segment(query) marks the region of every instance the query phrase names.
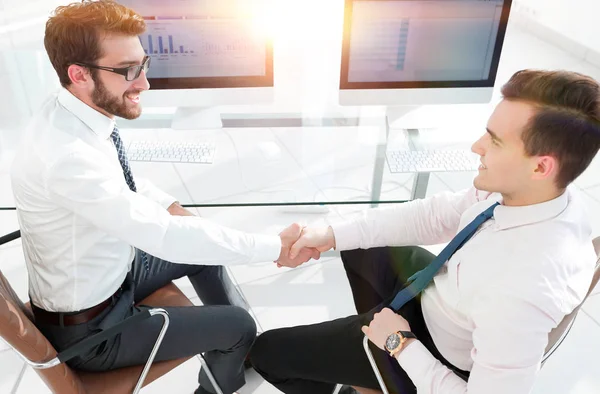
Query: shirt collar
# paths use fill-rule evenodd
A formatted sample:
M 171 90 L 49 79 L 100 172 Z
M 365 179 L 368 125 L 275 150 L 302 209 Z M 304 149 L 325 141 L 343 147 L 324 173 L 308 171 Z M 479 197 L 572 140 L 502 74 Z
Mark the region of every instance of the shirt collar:
M 71 92 L 62 87 L 58 95 L 58 101 L 64 108 L 78 118 L 92 130 L 96 134 L 103 139 L 108 139 L 113 131 L 115 126 L 115 121 L 94 109 L 77 98 Z
M 567 207 L 569 199 L 567 190 L 562 195 L 552 200 L 537 204 L 525 206 L 511 206 L 499 205 L 494 211 L 494 218 L 500 230 L 504 229 L 545 221 L 557 216 L 564 211 Z

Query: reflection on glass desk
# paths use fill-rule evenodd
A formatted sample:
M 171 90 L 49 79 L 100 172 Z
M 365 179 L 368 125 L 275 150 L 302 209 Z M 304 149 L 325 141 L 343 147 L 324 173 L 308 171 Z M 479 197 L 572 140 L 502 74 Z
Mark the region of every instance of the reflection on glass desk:
M 187 141 L 142 140 L 136 141 L 131 142 L 128 147 L 127 156 L 130 161 L 165 162 L 175 162 L 194 163 L 209 164 L 213 162 L 216 146 L 213 142 L 191 140 Z
M 119 128 L 125 146 L 136 141 L 154 141 L 165 145 L 200 141 L 213 143 L 215 147 L 211 165 L 183 162 L 130 161 L 134 177 L 147 179 L 185 205 L 228 207 L 233 206 L 279 206 L 278 210 L 283 213 L 291 212 L 324 213 L 328 210 L 347 209 L 401 202 L 432 195 L 442 191 L 458 191 L 472 186 L 475 171 L 454 171 L 434 173 L 392 173 L 386 162 L 386 151 L 411 150 L 467 149 L 481 135 L 478 129 L 468 135 L 466 126 L 451 132 L 446 129 L 441 131 L 425 130 L 420 133 L 419 147 L 410 147 L 406 130 L 394 129 L 387 133 L 384 126 L 314 126 L 310 127 L 228 127 L 211 130 L 174 130 L 167 128 Z M 15 206 L 10 187 L 0 189 L 0 207 Z M 10 185 L 9 172 L 0 172 L 0 180 L 5 178 L 5 184 Z
M 401 151 L 387 151 L 386 155 L 390 173 L 432 172 L 471 171 L 477 171 L 479 164 L 479 159 L 477 155 L 465 149 L 463 150 L 435 150 Z

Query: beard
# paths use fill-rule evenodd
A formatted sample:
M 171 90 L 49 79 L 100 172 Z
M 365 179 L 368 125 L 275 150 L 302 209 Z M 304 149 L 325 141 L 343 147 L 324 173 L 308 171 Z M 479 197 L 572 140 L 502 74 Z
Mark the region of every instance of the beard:
M 138 118 L 141 114 L 141 106 L 132 104 L 128 106 L 128 99 L 125 97 L 130 94 L 139 94 L 141 90 L 133 90 L 127 91 L 120 97 L 114 95 L 107 90 L 106 87 L 99 78 L 92 77 L 95 84 L 94 92 L 93 90 L 91 97 L 93 104 L 110 114 L 126 119 L 132 120 Z

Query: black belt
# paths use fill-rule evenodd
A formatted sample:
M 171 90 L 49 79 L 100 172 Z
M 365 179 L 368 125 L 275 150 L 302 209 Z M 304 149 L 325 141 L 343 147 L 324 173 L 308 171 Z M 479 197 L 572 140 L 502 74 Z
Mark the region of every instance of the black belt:
M 56 312 L 50 312 L 40 308 L 31 303 L 36 323 L 41 323 L 54 325 L 69 326 L 86 323 L 96 317 L 108 307 L 112 304 L 114 299 L 120 296 L 122 291 L 122 285 L 110 297 L 101 303 L 95 306 L 76 313 Z

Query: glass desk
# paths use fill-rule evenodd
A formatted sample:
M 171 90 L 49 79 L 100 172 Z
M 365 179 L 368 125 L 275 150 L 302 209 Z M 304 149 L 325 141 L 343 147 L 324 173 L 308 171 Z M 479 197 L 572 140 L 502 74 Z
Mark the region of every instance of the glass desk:
M 373 206 L 380 204 L 401 202 L 427 196 L 430 173 L 390 173 L 385 157 L 386 149 L 395 150 L 414 149 L 415 139 L 410 137 L 414 132 L 402 130 L 388 132 L 385 127 L 372 126 L 227 128 L 214 130 L 122 129 L 123 140 L 211 141 L 217 146 L 212 164 L 160 162 L 130 162 L 134 175 L 146 177 L 158 186 L 178 198 L 183 205 L 206 207 L 231 206 L 303 206 L 306 212 L 324 210 L 327 205 L 361 204 Z M 475 137 L 467 132 L 459 139 L 453 130 L 424 130 L 419 133 L 418 149 L 468 148 Z M 453 185 L 462 182 L 468 188 L 475 172 L 446 172 L 437 174 L 439 179 L 451 177 Z
M 385 156 L 386 150 L 406 150 L 415 148 L 415 141 L 408 130 L 389 130 L 383 125 L 359 126 L 226 128 L 216 130 L 120 129 L 124 143 L 136 140 L 211 141 L 217 145 L 213 163 L 131 162 L 134 177 L 145 177 L 187 206 L 211 207 L 226 206 L 297 206 L 296 211 L 314 212 L 325 211 L 324 206 L 349 204 L 375 206 L 379 204 L 394 203 L 425 197 L 432 191 L 463 189 L 470 186 L 475 172 L 405 173 L 390 173 Z M 444 129 L 421 130 L 416 149 L 467 149 L 479 135 L 476 130 Z M 0 195 L 0 207 L 11 209 L 14 205 L 8 170 L 6 166 L 0 174 L 3 189 Z

